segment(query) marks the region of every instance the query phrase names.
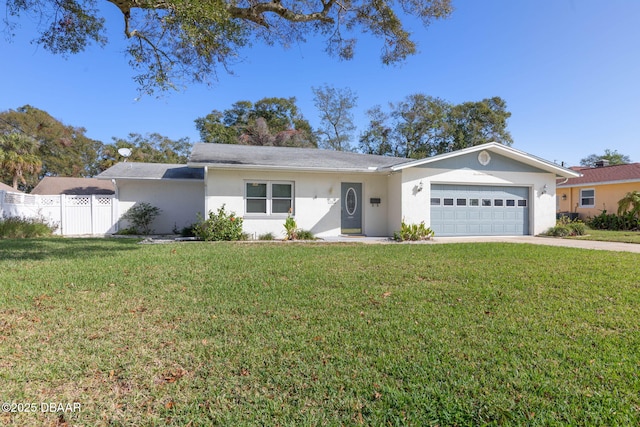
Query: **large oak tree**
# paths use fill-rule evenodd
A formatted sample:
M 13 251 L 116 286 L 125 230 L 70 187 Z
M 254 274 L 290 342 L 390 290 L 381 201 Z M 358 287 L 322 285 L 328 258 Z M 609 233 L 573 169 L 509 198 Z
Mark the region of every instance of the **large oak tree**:
M 30 189 L 44 176 L 90 177 L 96 173 L 95 164 L 98 151 L 102 145 L 101 141 L 92 140 L 85 135 L 86 130 L 83 128 L 64 124 L 44 111 L 29 105 L 25 105 L 14 110 L 12 109 L 0 112 L 0 135 L 6 135 L 16 133 L 23 135 L 37 142 L 37 148 L 33 152 L 39 159 L 41 163 L 38 173 L 25 175 L 24 189 Z M 13 182 L 13 177 L 5 170 L 0 170 L 0 179 L 6 182 Z
M 427 26 L 431 20 L 449 16 L 452 10 L 451 0 L 200 0 L 107 0 L 122 12 L 122 30 L 129 41 L 127 49 L 131 66 L 139 71 L 136 79 L 142 90 L 152 92 L 156 89 L 168 89 L 186 81 L 204 81 L 214 74 L 219 65 L 226 69 L 237 58 L 240 48 L 257 41 L 286 46 L 304 41 L 309 35 L 319 34 L 325 38 L 327 52 L 344 59 L 351 59 L 354 55 L 357 35 L 361 32 L 369 33 L 382 40 L 381 59 L 384 64 L 396 63 L 417 52 L 415 43 L 402 21 L 409 17 L 417 17 Z M 55 54 L 73 54 L 84 50 L 90 44 L 106 45 L 105 27 L 106 22 L 97 0 L 6 0 L 7 12 L 4 19 L 11 33 L 21 18 L 35 18 L 40 30 L 33 40 Z

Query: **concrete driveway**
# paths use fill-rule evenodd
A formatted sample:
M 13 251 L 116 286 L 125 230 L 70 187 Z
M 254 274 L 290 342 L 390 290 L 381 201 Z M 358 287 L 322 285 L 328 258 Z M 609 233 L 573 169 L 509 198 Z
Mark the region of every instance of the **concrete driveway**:
M 468 237 L 436 237 L 432 240 L 421 242 L 408 242 L 408 244 L 445 244 L 460 243 L 483 242 L 497 242 L 531 244 L 567 247 L 596 250 L 602 250 L 640 253 L 640 244 L 578 240 L 531 236 L 472 236 Z M 327 242 L 345 242 L 375 244 L 396 243 L 389 238 L 381 237 L 344 236 L 321 239 Z
M 587 240 L 562 239 L 558 238 L 530 236 L 513 236 L 497 237 L 490 236 L 486 237 L 436 237 L 430 242 L 435 244 L 477 242 L 498 242 L 519 243 L 543 245 L 579 248 L 583 249 L 602 250 L 640 253 L 640 244 L 636 244 L 612 242 L 591 241 Z

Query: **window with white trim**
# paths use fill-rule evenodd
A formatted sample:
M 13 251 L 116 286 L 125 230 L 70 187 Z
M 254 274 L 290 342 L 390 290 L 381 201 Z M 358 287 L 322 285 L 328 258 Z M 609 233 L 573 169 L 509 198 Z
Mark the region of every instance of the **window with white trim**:
M 251 214 L 274 215 L 285 215 L 293 211 L 294 186 L 293 182 L 267 181 L 253 181 L 245 183 L 245 214 Z
M 593 189 L 581 189 L 580 192 L 580 207 L 595 207 L 595 190 Z

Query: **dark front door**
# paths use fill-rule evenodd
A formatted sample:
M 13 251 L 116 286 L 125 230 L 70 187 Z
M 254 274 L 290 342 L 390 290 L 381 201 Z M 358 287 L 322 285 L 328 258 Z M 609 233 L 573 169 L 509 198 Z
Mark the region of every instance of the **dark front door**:
M 341 234 L 362 234 L 362 183 L 341 183 Z

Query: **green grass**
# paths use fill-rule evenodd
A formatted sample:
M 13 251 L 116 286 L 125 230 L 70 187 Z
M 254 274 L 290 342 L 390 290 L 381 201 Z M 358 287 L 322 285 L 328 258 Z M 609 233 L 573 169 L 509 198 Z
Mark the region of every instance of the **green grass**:
M 587 235 L 581 236 L 566 237 L 571 239 L 584 240 L 607 241 L 614 242 L 631 243 L 640 244 L 640 232 L 636 231 L 621 231 L 599 230 L 587 229 L 586 234 Z
M 54 425 L 58 423 L 92 426 L 365 425 L 462 426 L 491 425 L 561 426 L 568 425 L 639 425 L 640 414 L 640 254 L 500 243 L 432 245 L 403 245 L 239 243 L 140 245 L 133 240 L 43 239 L 0 242 L 0 398 L 10 402 L 80 402 L 80 413 L 0 413 L 0 422 L 9 425 Z

